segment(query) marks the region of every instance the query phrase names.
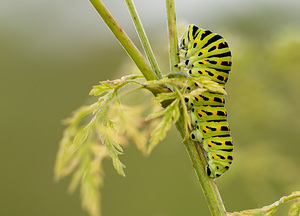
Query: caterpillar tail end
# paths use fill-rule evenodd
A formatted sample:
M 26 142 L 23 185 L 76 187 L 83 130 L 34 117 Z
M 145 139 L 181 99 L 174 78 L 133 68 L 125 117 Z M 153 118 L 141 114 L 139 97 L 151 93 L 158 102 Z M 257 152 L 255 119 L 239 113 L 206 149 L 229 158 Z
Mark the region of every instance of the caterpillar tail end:
M 217 165 L 213 163 L 210 161 L 209 160 L 207 167 L 206 165 L 205 170 L 208 176 L 213 179 L 217 178 L 224 174 L 229 168 L 228 166 L 223 166 L 219 164 Z
M 208 164 L 205 168 L 207 174 L 210 178 L 214 179 L 221 176 L 222 175 L 214 172 L 213 172 L 209 165 Z

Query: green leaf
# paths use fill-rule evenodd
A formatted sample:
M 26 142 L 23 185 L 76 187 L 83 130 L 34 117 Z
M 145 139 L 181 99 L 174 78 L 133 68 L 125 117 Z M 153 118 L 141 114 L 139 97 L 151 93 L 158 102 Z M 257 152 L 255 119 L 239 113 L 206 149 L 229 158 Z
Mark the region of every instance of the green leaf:
M 55 176 L 55 180 L 58 181 L 59 179 L 68 175 L 76 168 L 79 162 L 78 160 L 74 159 L 73 155 L 74 151 L 72 146 L 72 142 L 75 132 L 76 134 L 76 130 L 71 131 L 66 129 L 66 130 L 60 143 L 60 146 L 57 155 L 54 172 Z
M 151 100 L 144 104 L 132 107 L 126 106 L 122 104 L 117 103 L 110 108 L 110 113 L 114 113 L 114 121 L 118 123 L 114 125 L 119 134 L 121 134 L 123 139 L 119 142 L 120 144 L 124 143 L 129 140 L 132 140 L 143 154 L 146 154 L 147 150 L 147 146 L 150 134 L 149 132 L 150 128 L 154 121 L 155 120 L 149 121 L 145 121 L 144 113 L 150 108 L 154 110 L 159 107 Z
M 155 128 L 152 133 L 152 135 L 150 139 L 150 143 L 149 145 L 148 152 L 149 154 L 158 143 L 159 141 L 164 139 L 166 135 L 166 132 L 170 129 L 172 122 L 172 117 L 174 116 L 177 118 L 176 110 L 178 106 L 178 101 L 174 101 L 173 103 L 169 105 L 166 109 L 159 113 L 164 113 L 164 117 L 163 118 L 160 122 Z M 175 115 L 174 113 L 175 111 Z
M 105 143 L 106 145 L 111 158 L 112 158 L 114 167 L 120 175 L 125 176 L 125 174 L 123 168 L 125 168 L 125 165 L 120 162 L 118 155 L 122 152 L 120 152 L 114 147 L 119 145 L 112 139 L 108 136 L 106 136 L 105 139 Z
M 69 125 L 65 130 L 62 138 L 60 142 L 59 149 L 57 155 L 54 172 L 55 176 L 55 180 L 59 180 L 61 178 L 70 174 L 77 166 L 79 162 L 74 156 L 74 152 L 84 141 L 86 137 L 87 133 L 82 131 L 84 126 L 81 126 L 83 122 L 89 114 L 93 112 L 93 110 L 97 107 L 96 103 L 89 106 L 84 106 L 80 108 L 73 112 L 73 116 L 65 120 L 64 123 Z M 77 148 L 74 144 L 74 136 L 78 135 L 76 142 L 77 142 Z M 79 136 L 78 134 L 79 131 Z
M 112 81 L 109 80 L 100 82 L 100 85 L 93 86 L 93 87 L 89 94 L 91 95 L 98 96 L 102 95 L 103 94 L 108 91 L 114 90 L 118 90 L 119 89 L 125 85 L 129 83 L 135 83 L 141 85 L 143 84 L 137 79 L 144 78 L 145 77 L 133 74 L 131 75 L 121 77 L 121 79 L 112 80 Z
M 157 95 L 157 96 L 153 98 L 154 101 L 161 102 L 167 100 L 169 100 L 176 99 L 178 96 L 176 92 L 170 92 L 166 93 L 161 93 Z
M 209 77 L 204 77 L 205 76 L 201 77 L 189 77 L 190 80 L 197 83 L 200 87 L 207 89 L 213 92 L 218 92 L 224 94 L 226 94 L 226 92 L 223 87 L 216 82 L 212 81 Z
M 78 186 L 81 180 L 84 173 L 84 170 L 82 166 L 76 170 L 73 174 L 71 181 L 69 185 L 68 190 L 70 193 L 74 193 Z
M 158 143 L 159 141 L 164 139 L 166 135 L 166 132 L 170 129 L 172 121 L 172 113 L 168 113 L 170 114 L 165 115 L 161 122 L 160 122 L 154 130 L 152 134 L 152 136 L 150 140 L 149 149 L 148 147 L 148 152 L 149 154 Z
M 295 200 L 295 201 L 291 206 L 288 213 L 289 216 L 299 216 L 300 214 L 300 200 L 299 198 Z
M 90 90 L 89 95 L 99 96 L 108 91 L 112 89 L 114 89 L 109 86 L 110 85 L 103 84 L 99 84 L 101 85 L 93 86 L 93 87 L 91 91 Z
M 91 216 L 100 216 L 100 210 L 101 206 L 100 199 L 101 199 L 100 188 L 103 184 L 103 177 L 104 175 L 101 167 L 102 161 L 107 155 L 107 151 L 105 146 L 94 142 L 90 142 L 89 148 L 87 148 L 85 153 L 89 153 L 84 158 L 81 164 L 81 168 L 83 172 L 80 179 L 81 187 L 80 191 L 82 203 L 83 208 L 87 210 Z
M 185 98 L 182 93 L 183 92 L 179 91 L 177 87 L 174 87 L 175 90 L 178 96 L 181 103 L 182 108 L 182 112 L 184 124 L 184 128 L 185 134 L 184 140 L 186 140 L 188 138 L 189 134 L 189 127 L 191 130 L 191 121 L 190 117 L 188 113 L 187 107 L 185 102 Z M 175 124 L 176 123 L 178 119 L 175 121 L 174 119 Z M 178 108 L 178 112 L 180 112 L 179 110 Z
M 75 151 L 84 143 L 88 136 L 89 135 L 90 127 L 85 126 L 85 127 L 79 129 L 76 134 L 75 139 L 74 137 L 72 148 L 73 146 L 73 151 Z
M 175 124 L 178 120 L 180 116 L 180 110 L 178 105 L 178 101 L 174 107 L 174 109 L 172 115 L 172 117 Z
M 163 110 L 160 110 L 153 113 L 150 113 L 146 118 L 146 120 L 149 120 L 157 118 L 162 116 L 166 114 L 164 113 L 167 111 Z
M 194 90 L 189 93 L 190 94 L 188 94 L 184 96 L 192 98 L 198 95 L 200 95 L 204 92 L 208 90 L 204 88 L 198 88 Z

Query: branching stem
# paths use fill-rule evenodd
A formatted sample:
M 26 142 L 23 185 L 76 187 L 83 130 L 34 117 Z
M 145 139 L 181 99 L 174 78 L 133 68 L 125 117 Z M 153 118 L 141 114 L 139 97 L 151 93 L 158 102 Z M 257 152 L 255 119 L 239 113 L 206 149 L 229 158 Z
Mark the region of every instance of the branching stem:
M 133 2 L 132 0 L 125 0 L 126 3 L 132 19 L 137 31 L 139 37 L 145 52 L 152 69 L 156 74 L 159 79 L 162 79 L 162 75 L 161 73 L 158 65 L 151 47 L 148 39 L 137 12 Z
M 135 63 L 142 73 L 147 80 L 153 80 L 158 79 L 158 78 L 146 61 L 142 54 L 140 52 L 120 26 L 105 6 L 101 0 L 89 0 L 107 25 L 126 51 Z

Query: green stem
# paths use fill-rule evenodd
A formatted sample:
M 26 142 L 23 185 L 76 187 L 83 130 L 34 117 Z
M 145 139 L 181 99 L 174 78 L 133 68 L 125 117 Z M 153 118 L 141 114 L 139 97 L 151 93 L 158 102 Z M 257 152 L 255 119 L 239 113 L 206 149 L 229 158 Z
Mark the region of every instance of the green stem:
M 215 183 L 213 179 L 209 178 L 207 174 L 206 175 L 205 167 L 207 163 L 203 151 L 199 145 L 191 140 L 192 139 L 188 139 L 184 141 L 185 146 L 190 158 L 201 186 L 209 208 L 212 216 L 226 216 L 226 211 L 224 206 L 216 184 Z M 184 121 L 182 115 L 176 124 L 177 129 L 180 133 L 182 138 L 184 139 L 185 135 L 184 128 Z
M 196 173 L 208 204 L 212 216 L 226 216 L 226 211 L 217 187 L 213 179 L 209 178 L 205 171 L 205 167 L 207 164 L 205 156 L 203 151 L 199 145 L 190 139 L 186 139 L 184 143 L 191 160 Z M 166 0 L 167 13 L 168 21 L 169 43 L 170 54 L 171 72 L 179 71 L 179 69 L 173 65 L 177 64 L 179 62 L 178 49 L 178 41 L 177 37 L 176 24 L 175 9 L 174 0 Z M 185 132 L 183 115 L 182 114 L 176 125 L 177 128 L 180 133 L 183 140 L 185 136 Z
M 179 63 L 178 46 L 177 30 L 176 23 L 175 7 L 174 0 L 166 0 L 167 19 L 168 23 L 168 36 L 169 42 L 170 64 L 171 72 L 176 72 L 180 71 L 178 67 L 175 67 L 175 65 Z
M 300 197 L 300 191 L 295 191 L 290 195 L 281 197 L 280 200 L 277 201 L 270 205 L 255 209 L 247 210 L 242 211 L 238 212 L 229 213 L 230 216 L 238 216 L 245 215 L 243 216 L 249 215 L 247 216 L 254 215 L 260 215 L 258 214 L 265 215 L 271 215 L 281 206 L 287 202 L 295 199 L 299 199 Z
M 132 59 L 140 70 L 144 76 L 147 80 L 154 80 L 158 79 L 157 75 L 153 72 L 151 68 L 148 64 L 145 59 L 140 52 L 133 43 L 128 36 L 123 30 L 121 27 L 112 16 L 105 6 L 104 5 L 101 0 L 90 0 L 90 1 L 99 14 L 105 22 L 115 36 Z
M 134 4 L 132 0 L 125 0 L 126 3 L 136 29 L 141 42 L 147 57 L 152 69 L 156 74 L 159 79 L 162 79 L 162 75 L 152 50 L 150 44 L 143 27 L 140 19 L 135 8 Z
M 270 215 L 274 213 L 280 206 L 289 201 L 295 199 L 300 198 L 300 191 L 296 191 L 294 192 L 290 195 L 281 197 L 279 201 L 277 201 L 274 203 L 268 206 L 263 207 L 261 210 L 262 212 L 270 214 Z M 256 210 L 251 210 L 254 211 Z

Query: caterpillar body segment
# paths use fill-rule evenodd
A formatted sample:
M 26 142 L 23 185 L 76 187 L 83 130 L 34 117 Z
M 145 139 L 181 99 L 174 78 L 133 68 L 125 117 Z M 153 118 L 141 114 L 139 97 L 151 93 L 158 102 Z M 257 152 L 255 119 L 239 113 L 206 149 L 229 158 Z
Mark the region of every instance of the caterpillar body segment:
M 199 123 L 201 122 L 214 121 L 226 121 L 227 113 L 224 107 L 202 106 L 194 106 L 190 111 L 190 116 L 192 125 L 195 126 Z
M 194 67 L 196 68 L 191 68 L 188 72 L 189 75 L 194 77 L 201 76 L 205 76 L 210 78 L 211 80 L 216 82 L 220 84 L 221 85 L 225 85 L 228 79 L 228 75 L 229 71 L 227 70 L 219 70 L 212 68 L 207 68 L 207 67 L 203 65 L 204 66 Z

